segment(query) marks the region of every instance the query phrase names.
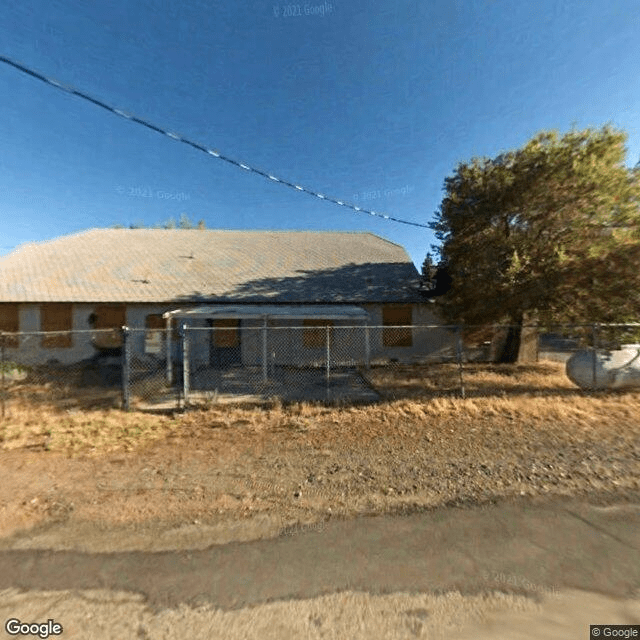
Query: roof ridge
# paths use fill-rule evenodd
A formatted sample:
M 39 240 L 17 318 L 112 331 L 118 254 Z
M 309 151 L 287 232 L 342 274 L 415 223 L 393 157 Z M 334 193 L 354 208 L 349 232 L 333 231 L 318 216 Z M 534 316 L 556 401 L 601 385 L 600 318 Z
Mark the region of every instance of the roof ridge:
M 387 243 L 400 248 L 407 253 L 407 257 L 408 256 L 408 252 L 407 252 L 405 247 L 386 238 L 385 237 L 369 231 L 365 232 L 362 233 L 364 234 L 370 235 L 372 236 Z

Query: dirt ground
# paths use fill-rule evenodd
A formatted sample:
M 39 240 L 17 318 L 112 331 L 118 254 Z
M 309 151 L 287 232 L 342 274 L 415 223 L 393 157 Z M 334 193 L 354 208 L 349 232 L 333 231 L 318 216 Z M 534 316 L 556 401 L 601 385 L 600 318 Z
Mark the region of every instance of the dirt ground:
M 452 592 L 445 594 L 427 594 L 399 593 L 391 595 L 375 595 L 359 592 L 343 592 L 311 599 L 278 601 L 234 611 L 226 611 L 203 606 L 194 608 L 186 606 L 154 613 L 146 606 L 143 595 L 107 590 L 74 590 L 68 591 L 46 591 L 21 593 L 16 590 L 0 591 L 0 614 L 3 618 L 16 617 L 21 620 L 44 620 L 49 617 L 64 624 L 63 638 L 114 640 L 164 639 L 170 640 L 223 638 L 227 640 L 323 640 L 327 638 L 358 640 L 450 640 L 584 640 L 589 638 L 589 624 L 637 624 L 640 620 L 640 599 L 621 599 L 575 590 L 567 590 L 539 601 L 522 596 L 497 592 L 471 595 Z
M 230 550 L 238 543 L 299 546 L 291 559 L 301 561 L 303 549 L 314 558 L 317 536 L 333 555 L 336 527 L 363 524 L 366 515 L 397 515 L 389 525 L 396 533 L 400 515 L 425 513 L 433 519 L 453 517 L 445 532 L 448 537 L 467 507 L 488 508 L 505 500 L 573 500 L 582 495 L 591 504 L 640 505 L 640 393 L 583 393 L 566 380 L 561 364 L 545 363 L 526 367 L 466 367 L 466 399 L 456 397 L 459 380 L 456 368 L 398 367 L 392 376 L 388 370 L 372 370 L 369 381 L 380 392 L 381 402 L 369 405 L 334 407 L 273 402 L 265 407 L 212 406 L 206 410 L 163 415 L 101 408 L 99 394 L 84 403 L 67 390 L 63 399 L 51 404 L 52 389 L 24 390 L 0 426 L 0 561 L 25 563 L 25 569 L 3 570 L 4 584 L 0 589 L 0 614 L 37 620 L 53 617 L 66 622 L 65 637 L 128 638 L 172 637 L 287 638 L 301 637 L 406 638 L 510 638 L 587 638 L 589 622 L 639 623 L 639 600 L 601 592 L 597 585 L 605 548 L 593 552 L 594 573 L 587 562 L 581 570 L 589 574 L 580 593 L 557 578 L 552 594 L 542 576 L 554 565 L 558 576 L 567 576 L 564 552 L 547 565 L 544 542 L 523 540 L 521 547 L 499 543 L 499 532 L 478 538 L 512 550 L 513 565 L 504 567 L 489 562 L 506 554 L 490 551 L 485 566 L 491 580 L 476 584 L 471 594 L 438 587 L 452 576 L 446 553 L 458 552 L 460 568 L 475 577 L 478 571 L 463 544 L 457 552 L 443 537 L 443 556 L 432 556 L 444 582 L 421 570 L 434 584 L 415 593 L 399 591 L 384 594 L 318 584 L 319 596 L 254 604 L 232 612 L 191 603 L 152 612 L 144 596 L 110 584 L 46 586 L 37 570 L 39 556 L 60 562 L 60 553 L 81 553 L 72 564 L 82 575 L 95 576 L 94 570 L 81 571 L 82 562 L 116 563 L 114 576 L 125 575 L 119 553 L 146 553 L 154 567 L 156 552 L 175 554 L 176 567 L 191 567 L 191 554 Z M 607 539 L 620 558 L 618 565 L 637 567 L 637 547 L 621 546 L 619 537 L 575 519 L 569 521 L 585 529 L 568 533 L 567 550 Z M 541 601 L 502 583 L 515 579 L 518 584 L 545 585 Z M 201 579 L 207 584 L 229 574 L 210 562 Z M 532 530 L 549 534 L 567 527 L 548 527 L 544 519 Z M 37 574 L 31 587 L 15 588 L 31 570 Z M 315 559 L 295 576 L 313 575 Z M 400 543 L 410 568 L 413 547 Z M 367 544 L 378 544 L 378 533 Z
M 480 507 L 443 508 L 415 515 L 366 517 L 325 523 L 322 529 L 299 529 L 281 537 L 178 551 L 132 551 L 104 553 L 18 549 L 0 551 L 0 620 L 50 621 L 64 625 L 64 638 L 141 639 L 224 638 L 228 640 L 322 638 L 409 640 L 415 639 L 580 640 L 588 636 L 589 624 L 640 624 L 640 503 L 617 503 L 604 507 L 588 501 L 556 498 L 518 498 Z
M 303 404 L 265 408 L 213 407 L 209 410 L 162 416 L 108 410 L 17 413 L 3 425 L 0 461 L 0 547 L 23 544 L 97 550 L 137 548 L 175 548 L 177 528 L 183 545 L 200 547 L 219 542 L 275 536 L 292 527 L 320 527 L 328 519 L 370 514 L 417 511 L 449 504 L 480 504 L 505 497 L 634 493 L 640 490 L 640 393 L 586 394 L 572 387 L 562 373 L 562 365 L 548 363 L 519 369 L 479 369 L 475 379 L 467 373 L 468 398 L 424 395 L 439 380 L 413 370 L 384 385 L 398 399 L 367 406 L 327 407 Z M 47 525 L 65 523 L 80 534 L 45 543 Z

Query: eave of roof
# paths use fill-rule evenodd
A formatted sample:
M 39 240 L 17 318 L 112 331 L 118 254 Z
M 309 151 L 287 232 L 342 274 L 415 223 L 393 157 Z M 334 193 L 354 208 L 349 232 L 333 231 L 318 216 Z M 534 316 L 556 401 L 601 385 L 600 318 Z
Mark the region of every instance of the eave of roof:
M 355 306 L 297 305 L 284 305 L 280 306 L 268 305 L 206 305 L 190 309 L 179 309 L 162 314 L 164 318 L 182 318 L 187 319 L 212 318 L 219 316 L 226 318 L 252 318 L 280 317 L 292 319 L 301 319 L 313 317 L 328 319 L 367 319 L 369 314 L 365 310 Z

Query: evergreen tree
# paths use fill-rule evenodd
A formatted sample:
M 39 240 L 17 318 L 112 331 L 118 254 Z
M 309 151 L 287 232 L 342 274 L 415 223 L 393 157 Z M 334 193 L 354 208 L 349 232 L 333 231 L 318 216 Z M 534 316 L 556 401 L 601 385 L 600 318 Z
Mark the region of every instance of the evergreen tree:
M 459 164 L 454 174 L 445 180 L 445 196 L 431 226 L 441 243 L 441 254 L 448 264 L 451 283 L 448 293 L 439 299 L 441 310 L 449 321 L 473 324 L 499 322 L 517 325 L 507 341 L 501 361 L 513 361 L 518 352 L 521 325 L 525 319 L 537 317 L 543 322 L 626 322 L 640 318 L 640 168 L 629 169 L 624 165 L 626 133 L 605 126 L 597 130 L 572 131 L 560 137 L 556 132 L 541 132 L 521 148 L 490 159 L 477 159 Z

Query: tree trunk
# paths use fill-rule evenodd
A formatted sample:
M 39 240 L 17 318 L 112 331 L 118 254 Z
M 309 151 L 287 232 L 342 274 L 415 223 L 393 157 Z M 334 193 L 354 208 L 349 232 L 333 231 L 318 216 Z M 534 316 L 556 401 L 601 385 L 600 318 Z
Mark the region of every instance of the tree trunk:
M 496 362 L 501 363 L 507 363 L 511 364 L 517 362 L 520 347 L 521 327 L 514 326 L 510 326 L 507 330 L 505 341 L 497 355 Z
M 529 363 L 538 362 L 539 342 L 538 316 L 536 311 L 528 312 L 523 315 L 523 325 L 520 340 L 520 345 L 518 359 L 518 363 Z
M 498 346 L 495 362 L 499 363 L 508 363 L 510 364 L 518 362 L 522 332 L 523 316 L 519 316 L 510 320 L 510 325 L 506 330 L 506 336 L 503 343 Z

